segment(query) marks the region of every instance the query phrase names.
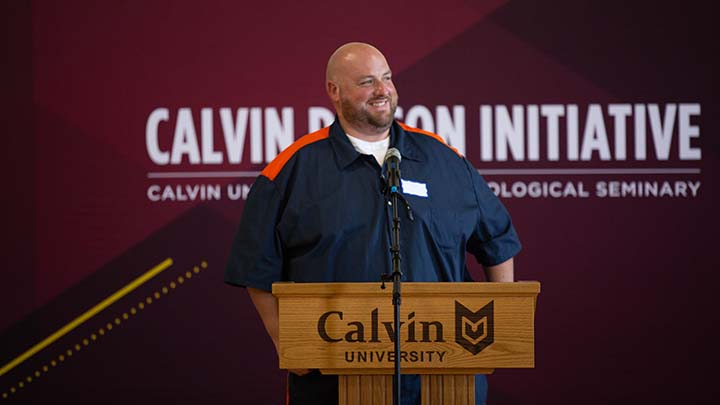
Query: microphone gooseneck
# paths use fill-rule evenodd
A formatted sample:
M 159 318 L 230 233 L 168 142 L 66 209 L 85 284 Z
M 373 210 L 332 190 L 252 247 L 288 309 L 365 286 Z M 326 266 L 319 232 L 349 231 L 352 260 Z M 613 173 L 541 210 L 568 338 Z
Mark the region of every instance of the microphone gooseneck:
M 401 374 L 400 325 L 401 283 L 402 273 L 401 269 L 400 238 L 400 220 L 397 207 L 399 198 L 405 199 L 400 192 L 401 186 L 401 182 L 400 163 L 402 159 L 399 151 L 395 148 L 389 148 L 384 159 L 386 169 L 389 195 L 389 203 L 392 209 L 392 244 L 390 249 L 392 258 L 392 270 L 391 274 L 385 274 L 382 278 L 383 283 L 381 288 L 384 288 L 384 281 L 393 281 L 392 301 L 394 308 L 394 334 L 395 372 L 393 378 L 393 404 L 400 405 L 401 401 Z M 408 204 L 405 202 L 410 218 L 413 218 Z

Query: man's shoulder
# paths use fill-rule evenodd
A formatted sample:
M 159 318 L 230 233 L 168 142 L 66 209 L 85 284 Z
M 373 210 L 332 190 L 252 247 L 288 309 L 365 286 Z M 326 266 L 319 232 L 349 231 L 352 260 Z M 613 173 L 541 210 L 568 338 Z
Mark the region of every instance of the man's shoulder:
M 316 144 L 321 141 L 328 139 L 330 135 L 330 127 L 326 127 L 316 131 L 302 136 L 285 149 L 278 155 L 265 167 L 261 173 L 261 175 L 267 177 L 270 181 L 274 180 L 288 163 L 294 157 L 303 150 L 307 150 L 309 146 Z
M 420 147 L 429 148 L 433 149 L 438 148 L 443 151 L 451 152 L 461 158 L 463 158 L 462 154 L 455 148 L 451 146 L 439 135 L 435 133 L 418 128 L 412 127 L 399 121 L 396 121 L 397 123 L 407 135 L 412 140 Z

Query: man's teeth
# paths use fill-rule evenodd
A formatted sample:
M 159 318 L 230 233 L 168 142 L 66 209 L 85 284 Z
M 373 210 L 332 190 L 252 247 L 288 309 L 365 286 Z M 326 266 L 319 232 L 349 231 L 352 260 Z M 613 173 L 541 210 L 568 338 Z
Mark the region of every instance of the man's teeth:
M 380 100 L 378 101 L 374 101 L 370 103 L 371 105 L 376 106 L 382 106 L 386 104 L 387 102 L 387 100 Z

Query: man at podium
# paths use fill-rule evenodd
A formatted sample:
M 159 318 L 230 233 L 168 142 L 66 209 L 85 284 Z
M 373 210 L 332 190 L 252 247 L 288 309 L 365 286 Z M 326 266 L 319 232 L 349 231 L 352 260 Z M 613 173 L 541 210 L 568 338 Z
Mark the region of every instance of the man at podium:
M 507 211 L 488 187 L 472 164 L 435 134 L 407 126 L 394 119 L 398 96 L 387 61 L 378 49 L 366 43 L 348 43 L 337 49 L 327 62 L 326 91 L 336 111 L 336 120 L 332 125 L 300 138 L 276 157 L 257 178 L 248 197 L 230 256 L 225 279 L 230 284 L 246 287 L 269 334 L 277 348 L 278 340 L 278 303 L 270 292 L 272 283 L 279 281 L 310 282 L 378 282 L 383 274 L 391 272 L 391 210 L 388 205 L 385 156 L 388 148 L 395 148 L 401 155 L 402 184 L 400 242 L 402 258 L 402 281 L 453 282 L 472 281 L 465 264 L 466 252 L 471 252 L 483 266 L 488 281 L 513 282 L 513 259 L 521 246 Z M 336 404 L 338 399 L 337 377 L 320 375 L 316 370 L 290 370 L 288 382 L 291 405 L 314 404 Z M 420 380 L 418 376 L 402 375 L 403 404 L 420 404 Z M 485 403 L 485 376 L 477 376 L 476 403 Z

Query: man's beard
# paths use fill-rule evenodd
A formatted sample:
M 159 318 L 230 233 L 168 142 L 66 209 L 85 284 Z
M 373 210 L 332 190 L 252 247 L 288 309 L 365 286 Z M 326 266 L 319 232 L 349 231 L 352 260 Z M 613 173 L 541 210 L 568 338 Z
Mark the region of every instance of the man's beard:
M 383 132 L 389 128 L 392 124 L 397 106 L 397 102 L 393 102 L 392 97 L 389 97 L 387 101 L 390 105 L 390 110 L 387 114 L 383 114 L 380 116 L 374 116 L 364 108 L 357 108 L 353 103 L 346 99 L 341 99 L 341 106 L 344 118 L 352 125 L 356 127 L 368 129 L 374 132 L 379 133 Z

